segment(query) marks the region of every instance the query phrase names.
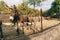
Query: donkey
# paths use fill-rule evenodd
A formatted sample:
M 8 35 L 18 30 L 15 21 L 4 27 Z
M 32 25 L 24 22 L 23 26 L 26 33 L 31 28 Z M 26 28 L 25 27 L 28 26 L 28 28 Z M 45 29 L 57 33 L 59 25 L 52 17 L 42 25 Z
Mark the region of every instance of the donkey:
M 21 19 L 20 22 L 24 24 L 26 21 L 26 25 L 29 26 L 31 23 L 31 26 L 33 21 L 34 23 L 34 20 L 30 18 L 28 17 L 30 16 L 26 16 L 24 15 L 23 17 L 23 15 L 19 18 Z

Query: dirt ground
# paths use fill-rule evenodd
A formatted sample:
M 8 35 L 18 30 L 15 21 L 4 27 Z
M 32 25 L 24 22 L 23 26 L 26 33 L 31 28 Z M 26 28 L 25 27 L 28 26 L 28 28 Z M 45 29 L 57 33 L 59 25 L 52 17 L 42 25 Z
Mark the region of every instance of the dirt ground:
M 3 26 L 2 29 L 3 29 L 3 33 L 5 37 L 13 37 L 17 35 L 16 28 L 18 27 L 12 25 L 12 24 L 8 25 L 6 23 L 9 23 L 9 19 L 8 18 L 9 18 L 9 15 L 0 15 L 0 20 L 1 18 L 4 19 L 5 22 L 3 22 Z M 22 35 L 22 32 L 24 31 L 24 33 L 25 35 L 30 35 L 30 34 L 37 33 L 37 32 L 41 31 L 41 21 L 39 22 L 37 21 L 38 19 L 37 17 L 36 18 L 34 17 L 34 19 L 36 21 L 35 24 L 33 23 L 33 25 L 32 26 L 24 26 L 24 27 L 19 26 L 20 29 L 20 32 L 21 34 L 20 35 Z M 44 29 L 51 27 L 57 24 L 60 23 L 60 20 L 57 20 L 57 19 L 50 19 L 50 20 L 47 20 L 43 18 L 42 22 L 43 22 L 43 31 Z M 5 24 L 4 24 L 5 23 Z
M 35 21 L 32 26 L 24 26 L 22 29 L 22 27 L 18 27 L 21 29 L 19 30 L 23 30 L 23 28 L 24 28 L 25 35 L 26 34 L 28 34 L 26 35 L 31 34 L 34 32 L 38 32 L 41 31 L 41 20 L 39 23 L 38 20 L 39 17 L 32 17 L 34 20 Z M 60 21 L 56 19 L 50 19 L 48 20 L 44 19 L 44 16 L 42 21 L 43 23 L 43 29 L 45 29 L 55 25 L 59 23 L 60 23 Z M 10 23 L 9 18 L 10 15 L 8 14 L 2 14 L 1 16 L 0 14 L 0 19 L 3 19 L 4 20 L 3 23 Z M 16 29 L 16 27 L 13 28 Z M 10 26 L 13 24 L 9 25 Z M 7 26 L 6 24 L 5 26 Z M 11 27 L 11 29 L 12 29 L 12 28 Z

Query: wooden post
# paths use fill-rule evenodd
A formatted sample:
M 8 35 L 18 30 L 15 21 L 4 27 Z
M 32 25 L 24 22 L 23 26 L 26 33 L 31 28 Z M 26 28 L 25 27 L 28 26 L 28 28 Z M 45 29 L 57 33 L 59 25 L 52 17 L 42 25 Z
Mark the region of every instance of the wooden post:
M 43 27 L 42 18 L 42 7 L 40 11 L 41 15 L 41 33 L 43 31 Z
M 0 20 L 0 28 L 1 38 L 3 38 L 3 34 L 2 27 L 2 20 Z

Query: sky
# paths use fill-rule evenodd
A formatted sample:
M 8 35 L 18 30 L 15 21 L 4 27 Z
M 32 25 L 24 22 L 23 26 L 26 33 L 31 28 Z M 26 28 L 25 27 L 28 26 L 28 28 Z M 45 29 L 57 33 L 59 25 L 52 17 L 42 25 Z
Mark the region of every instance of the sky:
M 53 1 L 54 3 L 54 0 L 47 0 L 41 3 L 42 4 L 40 7 L 36 7 L 36 9 L 40 10 L 41 7 L 42 9 L 44 10 L 42 11 L 50 9 L 52 5 L 51 5 Z M 33 8 L 32 5 L 31 8 Z
M 51 5 L 54 0 L 47 0 L 41 3 L 42 5 L 39 7 L 34 8 L 40 10 L 41 7 L 43 10 L 47 10 L 51 8 Z M 3 0 L 6 4 L 10 6 L 15 4 L 16 5 L 23 3 L 23 0 Z M 33 8 L 33 6 L 28 6 L 31 8 Z M 0 0 L 0 1 L 1 1 L 2 0 Z

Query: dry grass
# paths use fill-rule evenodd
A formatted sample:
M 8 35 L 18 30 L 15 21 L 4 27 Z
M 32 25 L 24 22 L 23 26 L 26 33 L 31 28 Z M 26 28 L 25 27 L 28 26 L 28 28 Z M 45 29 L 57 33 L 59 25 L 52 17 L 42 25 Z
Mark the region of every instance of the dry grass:
M 32 33 L 41 31 L 41 23 L 40 22 L 36 22 L 36 25 L 34 26 L 30 26 L 24 27 L 24 31 L 26 35 L 32 34 Z M 54 20 L 43 20 L 43 29 L 45 29 L 55 25 L 59 23 L 60 23 L 60 21 Z
M 33 26 L 24 26 L 23 28 L 22 27 L 20 27 L 20 32 L 22 34 L 22 31 L 24 31 L 25 35 L 29 35 L 33 33 L 35 33 L 41 31 L 41 22 L 35 22 L 36 25 L 35 26 L 34 25 Z M 18 34 L 16 33 L 16 27 L 15 26 L 9 25 L 8 27 L 7 25 L 3 25 L 2 29 L 3 28 L 3 33 L 4 33 L 4 35 L 6 35 L 8 37 L 8 36 L 16 36 Z M 43 19 L 43 29 L 45 29 L 57 24 L 60 23 L 60 21 L 54 19 L 53 20 L 45 20 L 45 19 Z M 2 15 L 3 18 L 2 19 L 8 19 L 8 18 L 6 18 L 6 16 L 3 17 Z M 57 38 L 56 40 L 59 40 L 59 38 Z M 7 20 L 5 20 L 5 23 L 6 21 L 8 22 Z M 37 20 L 37 19 L 34 19 L 34 20 Z M 23 29 L 24 28 L 24 30 Z M 5 17 L 5 18 L 4 17 Z

